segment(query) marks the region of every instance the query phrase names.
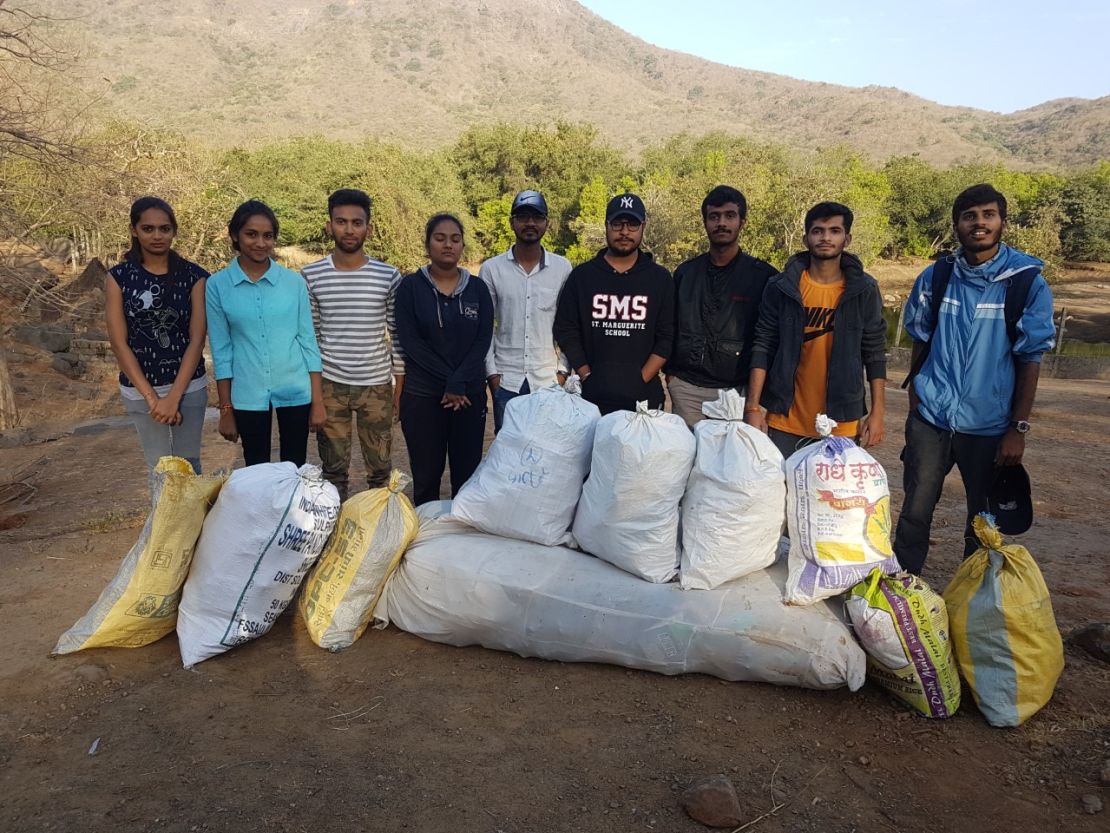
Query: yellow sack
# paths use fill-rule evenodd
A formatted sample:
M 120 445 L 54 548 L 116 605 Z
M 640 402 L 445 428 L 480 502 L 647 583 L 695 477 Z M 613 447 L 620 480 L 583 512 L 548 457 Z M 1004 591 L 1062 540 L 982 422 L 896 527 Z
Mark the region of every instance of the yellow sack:
M 991 516 L 984 513 L 976 517 L 972 524 L 982 547 L 963 562 L 943 595 L 948 608 L 952 636 L 958 665 L 980 710 L 992 726 L 1018 726 L 1049 702 L 1064 665 L 1063 644 L 1054 619 L 1049 592 L 1035 561 L 1024 547 L 1016 545 L 1005 546 Z
M 138 647 L 155 642 L 174 630 L 181 592 L 205 518 L 226 479 L 226 475 L 196 475 L 190 463 L 182 458 L 166 456 L 160 460 L 154 470 L 151 512 L 137 541 L 124 559 L 114 577 L 88 612 L 60 637 L 52 653 L 58 655 L 96 647 Z
M 410 478 L 394 469 L 388 486 L 359 493 L 344 501 L 331 539 L 306 580 L 298 604 L 313 643 L 333 651 L 349 647 L 363 634 L 370 621 L 385 584 L 418 531 L 419 524 L 413 504 L 402 492 Z
M 850 590 L 845 605 L 854 629 L 867 655 L 868 677 L 927 717 L 946 718 L 954 715 L 959 706 L 961 690 L 957 666 L 953 659 L 949 635 L 949 622 L 944 600 L 920 578 L 905 572 L 886 577 L 876 568 L 869 576 Z

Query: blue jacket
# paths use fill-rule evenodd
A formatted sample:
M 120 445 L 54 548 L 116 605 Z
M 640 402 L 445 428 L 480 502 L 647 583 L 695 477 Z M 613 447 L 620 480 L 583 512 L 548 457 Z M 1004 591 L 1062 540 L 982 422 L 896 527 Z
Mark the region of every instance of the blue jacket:
M 206 303 L 208 334 L 216 380 L 232 379 L 231 401 L 236 409 L 258 411 L 309 404 L 311 400 L 310 372 L 321 372 L 321 360 L 314 331 L 308 294 L 304 278 L 274 261 L 256 283 L 243 272 L 236 258 L 210 277 L 206 287 Z
M 991 436 L 1005 434 L 1010 422 L 1017 364 L 1039 363 L 1043 354 L 1054 346 L 1053 300 L 1050 289 L 1041 275 L 1034 279 L 1022 317 L 1018 323 L 1018 338 L 1012 345 L 1007 332 L 1004 307 L 1009 276 L 1030 266 L 1043 267 L 1042 261 L 1003 244 L 995 258 L 974 268 L 959 253 L 940 309 L 939 322 L 932 321 L 932 265 L 920 274 L 905 305 L 905 329 L 917 343 L 933 339 L 929 355 L 913 383 L 920 401 L 919 416 L 940 429 L 969 434 Z
M 460 278 L 452 296 L 444 296 L 438 289 L 424 267 L 402 279 L 397 289 L 395 304 L 396 331 L 404 357 L 406 372 L 405 393 L 440 398 L 446 393 L 467 395 L 472 401 L 485 402 L 485 359 L 493 336 L 493 304 L 486 283 L 473 279 L 465 269 L 460 269 Z

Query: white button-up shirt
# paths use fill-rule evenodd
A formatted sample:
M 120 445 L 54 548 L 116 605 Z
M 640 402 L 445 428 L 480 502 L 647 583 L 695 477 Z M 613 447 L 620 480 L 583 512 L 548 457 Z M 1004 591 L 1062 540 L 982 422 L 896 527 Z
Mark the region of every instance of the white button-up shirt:
M 518 391 L 526 378 L 532 391 L 556 382 L 556 371 L 565 371 L 565 362 L 556 351 L 552 331 L 558 295 L 572 268 L 570 262 L 562 256 L 543 250 L 540 261 L 531 272 L 526 272 L 516 259 L 511 246 L 508 251 L 482 263 L 479 275 L 489 289 L 494 305 L 495 326 L 492 343 L 486 359 L 486 377 L 501 374 L 501 384 L 509 390 Z

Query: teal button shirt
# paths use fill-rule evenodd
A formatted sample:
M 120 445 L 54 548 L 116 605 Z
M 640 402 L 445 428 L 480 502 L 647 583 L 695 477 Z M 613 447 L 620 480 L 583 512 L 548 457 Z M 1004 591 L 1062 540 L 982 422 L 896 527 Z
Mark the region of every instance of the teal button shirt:
M 273 408 L 305 405 L 311 402 L 310 372 L 321 372 L 321 360 L 314 331 L 306 283 L 299 274 L 274 262 L 257 282 L 252 282 L 240 267 L 237 258 L 209 278 L 206 288 L 208 335 L 216 380 L 232 379 L 231 402 L 235 409 L 261 411 Z

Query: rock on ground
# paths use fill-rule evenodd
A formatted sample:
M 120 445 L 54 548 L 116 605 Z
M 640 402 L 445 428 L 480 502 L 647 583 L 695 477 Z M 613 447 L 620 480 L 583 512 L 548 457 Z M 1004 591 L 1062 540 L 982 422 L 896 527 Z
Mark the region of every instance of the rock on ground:
M 710 827 L 723 828 L 734 828 L 742 823 L 741 810 L 735 788 L 729 779 L 723 775 L 716 775 L 692 786 L 683 793 L 680 799 L 681 806 L 692 819 Z

